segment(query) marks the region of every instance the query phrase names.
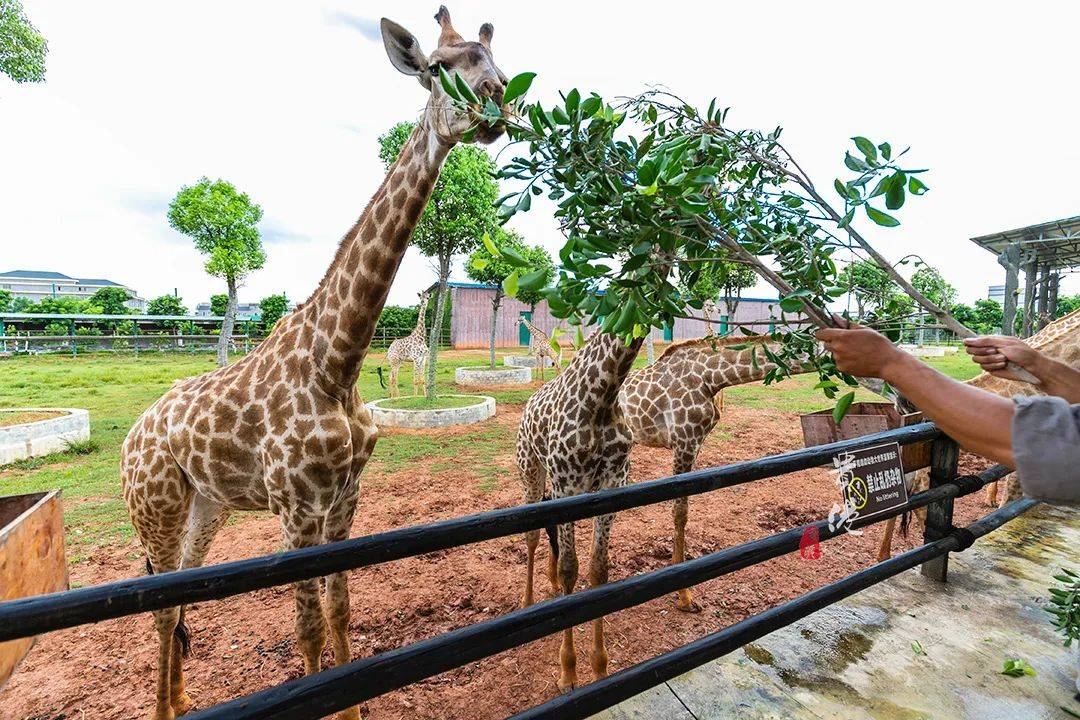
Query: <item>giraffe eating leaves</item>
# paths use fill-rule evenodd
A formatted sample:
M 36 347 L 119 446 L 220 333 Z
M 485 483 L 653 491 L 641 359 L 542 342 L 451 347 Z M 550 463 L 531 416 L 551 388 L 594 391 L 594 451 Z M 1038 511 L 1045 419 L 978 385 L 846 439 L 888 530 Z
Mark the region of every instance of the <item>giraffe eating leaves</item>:
M 359 478 L 376 441 L 377 431 L 354 386 L 391 284 L 448 153 L 467 133 L 484 143 L 497 139 L 505 131 L 502 123 L 475 123 L 447 97 L 438 80 L 441 71 L 458 77 L 479 97 L 501 105 L 508 80 L 494 63 L 491 52 L 492 25 L 481 25 L 478 42 L 466 42 L 453 28 L 445 6 L 435 16 L 441 28 L 438 46 L 429 57 L 410 32 L 385 18 L 380 22 L 384 46 L 395 69 L 416 78 L 429 95 L 421 120 L 357 223 L 347 232 L 328 271 L 310 298 L 279 322 L 265 341 L 235 364 L 175 384 L 138 419 L 122 445 L 121 480 L 129 514 L 153 573 L 200 566 L 218 530 L 234 510 L 272 510 L 279 518 L 287 550 L 348 538 L 359 494 Z M 317 578 L 295 584 L 296 636 L 307 674 L 319 671 L 328 628 L 337 665 L 350 661 L 348 589 L 344 572 L 325 578 L 325 600 Z M 169 720 L 191 708 L 183 677 L 181 643 L 173 639 L 182 625 L 182 607 L 153 613 L 159 640 L 155 720 Z M 356 707 L 340 713 L 340 718 L 358 719 Z

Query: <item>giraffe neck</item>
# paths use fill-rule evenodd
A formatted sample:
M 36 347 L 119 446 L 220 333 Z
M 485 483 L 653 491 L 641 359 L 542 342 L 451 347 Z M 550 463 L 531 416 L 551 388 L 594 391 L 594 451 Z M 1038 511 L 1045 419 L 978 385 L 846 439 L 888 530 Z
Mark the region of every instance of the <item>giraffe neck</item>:
M 417 321 L 412 334 L 416 336 L 423 337 L 425 333 L 425 316 L 428 303 L 428 297 L 426 294 L 419 303 Z
M 565 373 L 570 376 L 582 374 L 587 378 L 586 385 L 589 395 L 596 400 L 594 410 L 607 412 L 615 404 L 619 390 L 629 372 L 645 338 L 636 338 L 629 344 L 624 344 L 620 338 L 613 334 L 597 331 L 573 358 Z
M 734 349 L 721 345 L 714 350 L 706 344 L 699 347 L 699 351 L 704 355 L 703 362 L 706 368 L 702 378 L 702 385 L 714 395 L 725 387 L 760 381 L 776 365 L 767 359 L 762 350 L 763 344 L 758 344 L 741 349 Z M 756 347 L 757 368 L 754 367 L 754 352 Z
M 444 161 L 451 148 L 428 130 L 426 120 L 419 123 L 360 218 L 343 239 L 334 260 L 321 283 L 306 305 L 309 323 L 314 323 L 313 358 L 322 380 L 335 389 L 350 392 L 357 379 L 390 287 L 414 230 L 428 201 Z

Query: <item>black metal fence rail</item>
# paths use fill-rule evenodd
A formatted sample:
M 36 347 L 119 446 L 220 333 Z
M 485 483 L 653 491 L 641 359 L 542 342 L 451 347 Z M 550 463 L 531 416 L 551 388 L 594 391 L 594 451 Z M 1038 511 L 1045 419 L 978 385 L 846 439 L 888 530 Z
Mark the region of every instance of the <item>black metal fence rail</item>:
M 907 444 L 941 437 L 940 431 L 931 423 L 920 424 L 717 468 L 710 468 L 620 488 L 490 511 L 434 523 L 408 527 L 324 545 L 250 559 L 141 577 L 63 592 L 0 603 L 0 642 L 143 612 L 202 601 L 219 599 L 257 590 L 515 534 L 531 530 L 693 495 L 831 463 L 834 455 L 892 441 Z

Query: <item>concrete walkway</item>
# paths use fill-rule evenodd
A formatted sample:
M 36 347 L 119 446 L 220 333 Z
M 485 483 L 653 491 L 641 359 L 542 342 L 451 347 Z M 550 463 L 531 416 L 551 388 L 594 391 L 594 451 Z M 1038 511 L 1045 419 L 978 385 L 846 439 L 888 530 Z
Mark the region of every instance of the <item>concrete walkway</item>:
M 1062 706 L 1080 715 L 1080 702 L 1074 700 L 1077 648 L 1064 649 L 1044 610 L 1048 587 L 1061 567 L 1080 568 L 1080 512 L 1043 506 L 1037 507 L 983 539 L 963 554 L 951 556 L 949 582 L 943 587 L 912 570 L 827 609 L 596 716 L 593 720 L 824 720 L 1069 720 Z M 1023 658 L 1038 672 L 1035 677 L 1012 678 L 999 674 L 1007 658 Z

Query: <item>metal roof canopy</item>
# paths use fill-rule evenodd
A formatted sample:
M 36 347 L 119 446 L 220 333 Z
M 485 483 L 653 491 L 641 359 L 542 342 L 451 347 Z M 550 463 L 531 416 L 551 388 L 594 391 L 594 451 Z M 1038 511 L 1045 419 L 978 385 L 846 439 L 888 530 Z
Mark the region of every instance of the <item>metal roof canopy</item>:
M 971 238 L 972 242 L 999 256 L 1010 246 L 1016 246 L 1020 251 L 1019 264 L 1025 265 L 1033 261 L 1051 269 L 1059 269 L 1080 267 L 1080 216 L 1067 218 Z

